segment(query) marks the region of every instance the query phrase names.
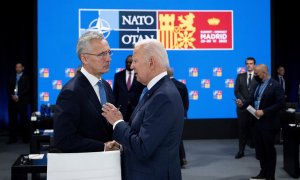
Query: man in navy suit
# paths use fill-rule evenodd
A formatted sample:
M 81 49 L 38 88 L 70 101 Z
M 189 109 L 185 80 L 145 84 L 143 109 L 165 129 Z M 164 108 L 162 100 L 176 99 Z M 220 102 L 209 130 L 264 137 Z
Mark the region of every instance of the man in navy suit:
M 125 121 L 128 121 L 134 109 L 138 103 L 138 101 L 143 89 L 145 86 L 138 82 L 134 74 L 134 70 L 132 68 L 131 70 L 132 59 L 132 55 L 128 55 L 125 62 L 126 68 L 126 69 L 119 72 L 115 74 L 114 78 L 113 93 L 116 101 L 116 105 L 121 108 L 120 109 Z
M 247 143 L 252 147 L 254 146 L 253 131 L 253 122 L 252 120 L 253 118 L 249 112 L 245 109 L 236 108 L 237 113 L 238 127 L 239 146 L 239 150 L 235 156 L 236 159 L 241 159 L 244 155 L 244 151 Z M 255 58 L 253 57 L 247 57 L 245 63 L 248 72 L 244 73 L 238 74 L 236 80 L 234 90 L 235 97 L 244 101 L 250 96 L 254 86 L 256 86 L 257 83 L 254 77 L 254 69 L 256 62 Z
M 75 77 L 65 84 L 60 93 L 57 99 L 54 117 L 54 147 L 63 152 L 88 152 L 103 151 L 109 143 L 112 143 L 112 127 L 101 114 L 102 103 L 103 104 L 107 102 L 114 103 L 112 91 L 110 86 L 101 76 L 109 70 L 111 58 L 110 46 L 102 34 L 96 32 L 90 31 L 81 36 L 77 44 L 77 53 L 82 65 L 81 70 L 76 73 Z
M 262 179 L 271 180 L 275 180 L 276 156 L 275 141 L 275 137 L 280 127 L 280 123 L 279 114 L 280 110 L 284 107 L 284 92 L 279 83 L 275 80 L 270 77 L 268 73 L 268 69 L 266 65 L 262 64 L 255 67 L 254 72 L 254 76 L 258 84 L 254 91 L 252 93 L 250 97 L 244 102 L 239 98 L 236 102 L 239 107 L 246 108 L 249 104 L 256 109 L 255 114 L 257 116 L 255 124 L 255 146 L 256 152 L 260 162 L 261 171 L 257 176 L 249 178 L 251 180 Z
M 30 101 L 30 94 L 31 90 L 30 85 L 29 78 L 24 71 L 24 65 L 21 63 L 16 63 L 15 67 L 15 71 L 9 80 L 8 90 L 9 98 L 8 104 L 9 118 L 9 139 L 7 143 L 7 144 L 11 144 L 17 142 L 18 130 L 19 129 L 21 129 L 21 133 L 22 139 L 24 143 L 28 143 L 30 139 L 30 133 L 29 129 L 30 129 L 28 113 L 28 108 Z M 20 125 L 18 122 L 18 116 L 20 119 Z
M 147 86 L 143 92 L 141 98 L 128 123 L 124 121 L 121 112 L 115 107 L 109 103 L 103 107 L 103 116 L 114 126 L 113 138 L 124 147 L 122 156 L 123 164 L 122 170 L 123 174 L 123 179 L 128 180 L 181 180 L 181 172 L 179 156 L 179 146 L 183 129 L 184 109 L 180 95 L 174 84 L 166 73 L 169 66 L 168 56 L 166 51 L 162 44 L 157 39 L 145 39 L 135 44 L 132 67 L 134 70 L 138 81 Z
M 184 115 L 184 119 L 187 119 L 187 112 L 189 107 L 189 103 L 188 92 L 186 85 L 175 78 L 174 77 L 174 73 L 172 68 L 168 68 L 167 72 L 173 82 L 178 90 L 181 96 L 183 105 L 184 107 L 185 112 Z M 187 163 L 185 150 L 183 142 L 183 140 L 181 140 L 179 152 L 180 160 L 181 167 L 184 168 Z
M 285 72 L 285 68 L 283 66 L 279 66 L 277 69 L 277 73 L 274 77 L 275 81 L 276 79 L 282 87 L 285 93 L 285 98 L 287 98 L 287 93 L 288 91 L 286 90 L 287 86 L 287 83 L 285 77 L 284 78 Z

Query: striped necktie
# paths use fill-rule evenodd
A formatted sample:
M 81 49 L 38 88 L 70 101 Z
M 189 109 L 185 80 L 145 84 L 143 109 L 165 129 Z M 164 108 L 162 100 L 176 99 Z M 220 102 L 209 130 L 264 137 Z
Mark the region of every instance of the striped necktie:
M 103 105 L 107 102 L 106 95 L 106 93 L 103 85 L 102 80 L 99 80 L 97 84 L 98 84 L 99 90 L 100 99 L 100 103 Z
M 142 92 L 139 99 L 139 102 L 143 99 L 144 95 L 148 92 L 148 88 L 146 87 L 145 87 Z

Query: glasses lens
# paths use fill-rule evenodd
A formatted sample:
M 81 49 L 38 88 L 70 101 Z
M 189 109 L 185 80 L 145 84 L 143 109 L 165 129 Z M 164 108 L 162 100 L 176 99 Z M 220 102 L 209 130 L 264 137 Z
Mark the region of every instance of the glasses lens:
M 112 51 L 108 50 L 110 51 L 103 52 L 99 54 L 100 57 L 111 56 L 112 55 Z

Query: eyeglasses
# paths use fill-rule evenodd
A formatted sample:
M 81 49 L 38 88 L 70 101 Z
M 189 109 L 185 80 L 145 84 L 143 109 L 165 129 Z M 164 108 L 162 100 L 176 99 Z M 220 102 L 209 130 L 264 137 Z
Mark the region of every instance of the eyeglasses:
M 107 50 L 109 51 L 105 51 L 98 54 L 88 53 L 82 53 L 84 54 L 96 56 L 98 58 L 103 58 L 108 56 L 112 56 L 113 54 L 111 50 Z

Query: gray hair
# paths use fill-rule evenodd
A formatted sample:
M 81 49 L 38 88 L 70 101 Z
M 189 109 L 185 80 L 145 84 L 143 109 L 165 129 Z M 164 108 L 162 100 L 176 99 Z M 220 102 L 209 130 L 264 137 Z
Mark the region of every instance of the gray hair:
M 90 41 L 93 39 L 99 39 L 101 42 L 104 38 L 105 39 L 103 35 L 103 34 L 100 33 L 95 31 L 88 31 L 86 32 L 82 35 L 81 36 L 78 41 L 77 43 L 76 52 L 80 60 L 80 55 L 90 48 Z
M 145 51 L 145 56 L 150 57 L 152 56 L 156 58 L 161 65 L 163 67 L 168 68 L 169 66 L 169 62 L 168 55 L 166 50 L 162 44 L 161 42 L 156 39 L 145 39 L 140 41 L 135 44 L 135 47 L 139 46 L 143 46 L 143 48 Z

